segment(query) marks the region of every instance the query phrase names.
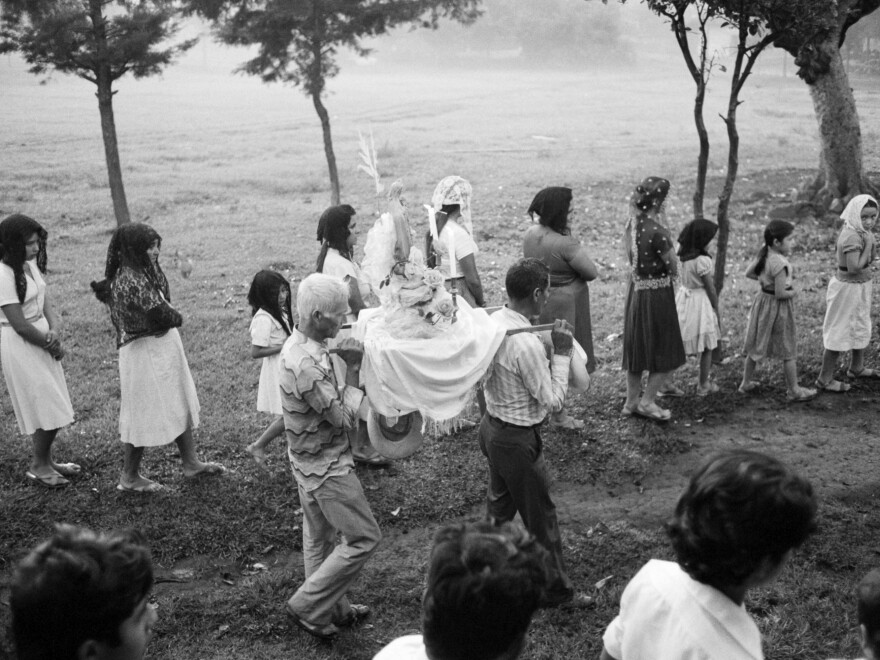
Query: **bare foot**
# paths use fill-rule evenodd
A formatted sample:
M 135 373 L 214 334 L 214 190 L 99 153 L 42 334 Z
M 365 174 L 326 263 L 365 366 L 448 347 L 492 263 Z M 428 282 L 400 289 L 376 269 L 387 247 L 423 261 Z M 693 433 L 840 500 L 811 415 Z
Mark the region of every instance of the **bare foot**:
M 264 470 L 267 470 L 266 462 L 267 458 L 267 454 L 263 448 L 258 446 L 256 442 L 251 444 L 246 447 L 246 451 L 250 453 L 257 466 Z
M 193 478 L 203 476 L 213 476 L 222 474 L 226 472 L 226 468 L 222 465 L 218 463 L 199 461 L 191 465 L 184 467 L 184 476 L 187 478 Z
M 82 470 L 81 466 L 75 463 L 55 463 L 53 460 L 52 465 L 53 469 L 60 474 L 66 477 L 75 476 L 80 474 Z

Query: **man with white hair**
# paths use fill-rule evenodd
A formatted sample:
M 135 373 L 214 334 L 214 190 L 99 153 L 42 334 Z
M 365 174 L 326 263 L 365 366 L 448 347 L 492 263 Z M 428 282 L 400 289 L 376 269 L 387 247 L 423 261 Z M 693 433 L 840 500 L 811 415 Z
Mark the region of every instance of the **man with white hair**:
M 337 350 L 348 366 L 344 385 L 337 383 L 325 341 L 336 336 L 349 311 L 347 285 L 335 277 L 314 273 L 301 282 L 296 296 L 299 323 L 285 343 L 280 355 L 279 374 L 288 451 L 303 513 L 303 550 L 306 581 L 287 602 L 286 609 L 295 624 L 315 637 L 329 640 L 337 635 L 340 627 L 351 625 L 369 614 L 368 606 L 351 604 L 345 594 L 381 540 L 381 533 L 354 470 L 354 461 L 346 430 L 357 429 L 361 406 L 366 404 L 364 393 L 358 386 L 363 347 L 359 341 L 348 338 L 341 341 Z M 336 545 L 337 534 L 342 538 Z

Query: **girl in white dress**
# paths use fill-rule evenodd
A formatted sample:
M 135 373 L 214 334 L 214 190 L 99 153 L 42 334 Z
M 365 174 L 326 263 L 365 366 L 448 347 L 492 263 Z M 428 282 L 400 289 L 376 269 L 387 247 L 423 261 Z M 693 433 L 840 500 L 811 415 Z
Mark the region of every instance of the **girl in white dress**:
M 700 368 L 697 395 L 702 397 L 716 392 L 720 389 L 710 378 L 713 350 L 717 347 L 720 334 L 717 312 L 718 301 L 714 283 L 714 262 L 707 250 L 719 227 L 714 222 L 699 218 L 688 223 L 678 237 L 679 247 L 678 253 L 681 263 L 681 285 L 676 295 L 676 304 L 685 354 L 700 356 Z
M 257 441 L 247 446 L 247 450 L 260 467 L 265 467 L 266 449 L 273 439 L 284 433 L 283 414 L 278 373 L 279 354 L 287 338 L 291 333 L 291 294 L 289 282 L 280 273 L 270 270 L 261 270 L 254 277 L 248 295 L 248 301 L 252 309 L 253 317 L 250 326 L 251 344 L 251 357 L 262 361 L 257 400 L 257 410 L 274 415 L 273 420 Z
M 112 324 L 116 327 L 120 378 L 120 436 L 124 449 L 124 465 L 117 487 L 119 491 L 149 493 L 163 490 L 162 485 L 141 475 L 139 470 L 145 447 L 159 446 L 175 442 L 180 452 L 185 477 L 220 474 L 226 470 L 221 464 L 204 462 L 197 457 L 192 432 L 199 422 L 199 402 L 177 327 L 182 326 L 182 315 L 171 305 L 168 282 L 159 264 L 161 237 L 152 227 L 141 223 L 127 223 L 113 233 L 108 250 L 104 280 L 90 284 L 99 300 L 109 305 Z
M 46 285 L 42 275 L 46 272 L 47 256 L 46 246 L 47 232 L 35 220 L 17 213 L 6 218 L 0 224 L 0 362 L 20 432 L 31 435 L 33 442 L 33 455 L 26 476 L 35 484 L 50 488 L 64 487 L 70 483 L 66 477 L 78 474 L 82 469 L 76 463 L 56 463 L 52 456 L 52 445 L 59 429 L 73 422 L 74 416 L 61 362 L 65 353 L 60 340 L 61 318 L 55 314 L 46 293 Z

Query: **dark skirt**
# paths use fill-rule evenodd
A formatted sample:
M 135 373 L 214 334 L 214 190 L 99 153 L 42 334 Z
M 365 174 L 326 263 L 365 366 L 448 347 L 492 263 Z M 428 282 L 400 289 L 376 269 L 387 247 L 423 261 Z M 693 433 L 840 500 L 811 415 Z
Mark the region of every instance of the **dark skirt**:
M 622 368 L 629 372 L 640 373 L 645 371 L 656 373 L 672 371 L 685 363 L 686 359 L 679 324 L 673 288 L 669 286 L 655 289 L 645 289 L 635 290 L 630 281 L 625 310 Z
M 587 283 L 577 278 L 573 283 L 564 286 L 552 287 L 538 322 L 543 323 L 551 323 L 557 319 L 563 319 L 569 322 L 574 328 L 574 337 L 582 347 L 587 355 L 587 373 L 593 373 L 596 368 L 596 363 L 593 345 L 590 308 L 589 289 Z

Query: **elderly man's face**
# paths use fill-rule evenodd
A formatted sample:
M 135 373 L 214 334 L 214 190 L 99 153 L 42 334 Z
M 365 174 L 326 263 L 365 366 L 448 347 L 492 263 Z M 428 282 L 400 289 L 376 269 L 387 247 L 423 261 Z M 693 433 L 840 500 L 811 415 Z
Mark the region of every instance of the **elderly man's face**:
M 343 301 L 333 309 L 325 313 L 315 311 L 315 326 L 323 341 L 324 340 L 336 337 L 342 325 L 346 322 L 350 309 L 347 301 Z

